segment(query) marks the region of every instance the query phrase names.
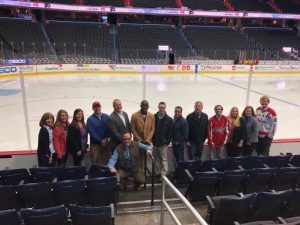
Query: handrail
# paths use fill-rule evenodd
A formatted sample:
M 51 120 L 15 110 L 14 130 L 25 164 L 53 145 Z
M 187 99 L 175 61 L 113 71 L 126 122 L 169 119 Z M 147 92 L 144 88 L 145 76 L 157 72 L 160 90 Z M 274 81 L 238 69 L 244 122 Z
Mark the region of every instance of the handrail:
M 171 217 L 176 224 L 176 225 L 180 225 L 182 224 L 178 219 L 173 211 L 168 204 L 165 199 L 165 189 L 167 184 L 175 193 L 181 200 L 192 214 L 200 225 L 208 225 L 207 223 L 197 211 L 191 204 L 183 195 L 169 180 L 166 176 L 162 176 L 162 192 L 161 211 L 161 221 L 160 225 L 164 225 L 164 215 L 165 207 L 168 212 L 169 212 Z
M 151 177 L 151 206 L 155 205 L 154 204 L 154 160 L 153 156 L 149 157 L 151 158 L 152 166 L 152 171 L 150 172 L 149 168 L 147 166 L 147 153 L 145 153 L 144 162 L 144 175 L 146 179 L 146 172 L 148 172 Z M 144 188 L 146 188 L 146 181 L 145 179 Z

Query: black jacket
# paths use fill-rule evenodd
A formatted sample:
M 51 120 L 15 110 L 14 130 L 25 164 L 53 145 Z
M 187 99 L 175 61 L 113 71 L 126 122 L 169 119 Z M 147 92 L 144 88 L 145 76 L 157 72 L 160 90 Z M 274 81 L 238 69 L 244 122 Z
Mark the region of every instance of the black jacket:
M 154 116 L 155 118 L 155 131 L 152 140 L 154 146 L 158 146 L 169 145 L 169 144 L 171 141 L 172 135 L 172 131 L 173 119 L 169 116 L 166 113 L 165 116 L 161 119 L 160 120 L 157 112 Z
M 182 117 L 178 118 L 174 118 L 173 122 L 172 131 L 172 141 L 173 143 L 176 142 L 182 143 L 188 141 L 188 134 L 189 130 L 188 123 L 186 119 Z
M 202 112 L 200 117 L 199 119 L 195 112 L 193 112 L 189 114 L 186 119 L 188 121 L 189 129 L 189 142 L 193 143 L 197 143 L 204 142 L 207 138 L 208 117 L 207 114 L 206 114 Z
M 49 136 L 47 129 L 45 127 L 41 127 L 38 137 L 38 149 L 37 147 L 38 163 L 39 167 L 46 167 L 50 166 L 48 160 L 49 162 L 49 157 L 51 156 L 51 152 L 49 146 L 50 143 Z
M 68 128 L 67 144 L 68 148 L 68 152 L 73 155 L 75 155 L 78 151 L 82 151 L 82 152 L 86 149 L 82 149 L 82 143 L 81 138 L 80 129 L 73 124 L 70 124 L 70 126 Z M 86 127 L 85 128 L 86 130 Z
M 245 140 L 246 138 L 246 124 L 244 118 L 241 117 L 240 120 L 240 126 L 238 127 L 232 127 L 232 129 L 230 135 L 229 143 L 233 144 L 233 146 L 237 146 L 239 144 L 240 140 Z

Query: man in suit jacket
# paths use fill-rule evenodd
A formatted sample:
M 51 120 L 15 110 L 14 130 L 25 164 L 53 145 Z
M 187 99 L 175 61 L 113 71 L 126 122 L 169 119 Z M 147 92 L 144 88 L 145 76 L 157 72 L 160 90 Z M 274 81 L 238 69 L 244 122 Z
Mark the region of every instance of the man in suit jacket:
M 113 105 L 114 111 L 110 114 L 109 119 L 110 140 L 110 148 L 111 152 L 114 152 L 115 148 L 120 144 L 122 143 L 122 137 L 125 132 L 131 132 L 129 119 L 127 113 L 123 111 L 122 110 L 122 105 L 121 100 L 117 99 L 113 100 Z

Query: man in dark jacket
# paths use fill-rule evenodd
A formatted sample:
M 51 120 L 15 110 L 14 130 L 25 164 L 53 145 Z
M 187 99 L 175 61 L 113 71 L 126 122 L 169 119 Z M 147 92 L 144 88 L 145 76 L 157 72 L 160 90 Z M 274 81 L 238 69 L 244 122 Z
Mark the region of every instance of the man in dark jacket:
M 186 118 L 188 122 L 189 128 L 189 136 L 187 144 L 190 149 L 189 154 L 189 156 L 190 160 L 196 159 L 202 159 L 202 155 L 204 143 L 207 138 L 207 134 L 208 118 L 207 114 L 203 113 L 202 111 L 203 107 L 203 103 L 200 101 L 196 101 L 194 107 L 194 112 L 190 113 Z
M 188 141 L 188 133 L 189 129 L 187 120 L 186 119 L 182 117 L 182 107 L 178 106 L 175 107 L 175 112 L 172 130 L 172 143 L 173 153 L 177 163 L 180 161 L 184 161 L 184 152 L 185 142 Z
M 172 125 L 173 121 L 171 117 L 166 114 L 166 103 L 164 102 L 160 102 L 158 106 L 159 111 L 155 114 L 155 131 L 152 140 L 154 148 L 153 149 L 153 157 L 154 155 L 156 173 L 162 175 L 160 176 L 164 176 L 167 174 L 168 170 L 167 150 L 169 143 L 170 145 L 172 134 Z

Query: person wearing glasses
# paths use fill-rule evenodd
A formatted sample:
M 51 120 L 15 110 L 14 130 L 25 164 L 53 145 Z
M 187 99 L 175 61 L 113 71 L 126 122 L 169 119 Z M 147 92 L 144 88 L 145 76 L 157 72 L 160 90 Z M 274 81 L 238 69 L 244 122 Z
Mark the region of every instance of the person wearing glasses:
M 125 132 L 122 136 L 122 143 L 116 147 L 107 165 L 111 173 L 117 173 L 119 177 L 120 181 L 119 187 L 121 191 L 126 189 L 126 180 L 133 180 L 135 184 L 135 190 L 141 191 L 143 188 L 142 184 L 145 182 L 145 178 L 143 170 L 143 165 L 144 155 L 146 152 L 148 156 L 152 156 L 151 148 L 148 146 L 141 143 L 135 142 L 137 141 L 132 141 L 132 137 L 129 132 Z M 116 164 L 119 165 L 117 169 L 115 168 Z

